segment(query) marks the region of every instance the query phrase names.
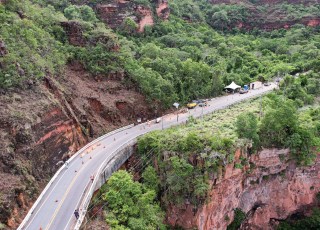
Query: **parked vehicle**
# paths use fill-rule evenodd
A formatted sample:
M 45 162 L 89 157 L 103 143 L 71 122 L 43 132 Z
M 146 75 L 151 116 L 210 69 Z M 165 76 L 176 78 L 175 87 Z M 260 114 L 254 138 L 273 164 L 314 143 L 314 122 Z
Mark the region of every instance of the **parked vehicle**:
M 162 118 L 160 117 L 158 118 L 156 118 L 156 123 L 160 123 Z
M 242 89 L 240 89 L 239 93 L 242 94 L 248 93 L 248 90 Z
M 199 103 L 198 105 L 201 107 L 203 107 L 207 105 L 206 102 L 204 103 Z
M 193 103 L 188 103 L 187 106 L 188 109 L 192 109 L 196 107 L 197 105 L 197 103 L 191 102 Z
M 205 103 L 207 101 L 204 99 L 200 99 L 199 98 L 198 103 Z
M 266 82 L 265 81 L 264 86 L 270 86 L 272 84 L 270 82 Z

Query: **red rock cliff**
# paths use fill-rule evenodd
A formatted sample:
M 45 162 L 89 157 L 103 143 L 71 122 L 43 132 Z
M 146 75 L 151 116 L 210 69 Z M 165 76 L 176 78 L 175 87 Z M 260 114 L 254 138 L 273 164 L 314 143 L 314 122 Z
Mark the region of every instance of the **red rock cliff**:
M 154 18 L 155 16 L 152 9 L 148 7 L 141 5 L 136 4 L 131 1 L 119 0 L 110 0 L 104 1 L 101 4 L 97 4 L 95 8 L 99 16 L 110 28 L 115 29 L 122 25 L 123 21 L 129 17 L 133 19 L 138 25 L 138 32 L 143 32 L 145 26 L 152 26 L 154 23 Z M 156 0 L 156 7 L 155 11 L 156 11 L 158 17 L 164 19 L 168 19 L 170 11 L 169 9 L 167 0 Z
M 248 167 L 242 170 L 234 168 L 233 164 L 227 165 L 225 171 L 219 179 L 212 183 L 208 203 L 197 210 L 197 212 L 193 213 L 194 209 L 189 204 L 182 208 L 171 207 L 167 213 L 168 221 L 171 225 L 179 225 L 186 229 L 196 228 L 201 230 L 218 229 L 225 229 L 232 221 L 234 217 L 234 208 L 241 208 L 247 215 L 246 221 L 241 227 L 247 229 L 272 229 L 272 219 L 284 219 L 298 210 L 306 206 L 316 203 L 316 195 L 320 190 L 320 153 L 314 165 L 303 167 L 299 167 L 292 161 L 288 159 L 288 150 L 266 149 L 257 154 L 250 157 L 251 170 Z M 236 162 L 239 160 L 240 152 L 236 153 Z

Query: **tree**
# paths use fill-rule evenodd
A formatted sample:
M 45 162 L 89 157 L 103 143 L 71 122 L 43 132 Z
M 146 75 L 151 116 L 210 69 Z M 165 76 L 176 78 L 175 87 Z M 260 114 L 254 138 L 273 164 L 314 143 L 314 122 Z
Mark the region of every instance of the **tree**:
M 64 9 L 64 15 L 70 20 L 78 19 L 82 17 L 81 16 L 80 8 L 79 7 L 74 5 L 72 5 L 68 6 L 68 7 Z
M 224 10 L 220 10 L 222 11 L 215 12 L 212 17 L 213 22 L 213 26 L 216 28 L 224 30 L 225 29 L 226 29 L 230 21 L 228 17 L 228 15 L 226 11 Z
M 236 208 L 234 212 L 234 219 L 230 225 L 228 225 L 227 230 L 234 230 L 238 229 L 241 225 L 241 224 L 245 218 L 246 216 L 246 214 L 241 210 L 242 209 Z
M 96 16 L 92 8 L 86 5 L 81 6 L 71 5 L 64 9 L 64 15 L 70 20 L 78 20 L 80 19 L 87 22 L 96 22 L 97 20 Z
M 159 192 L 160 186 L 159 188 L 160 182 L 158 176 L 154 167 L 150 166 L 148 166 L 144 171 L 142 174 L 143 181 L 143 185 L 146 186 L 147 189 L 153 190 L 157 193 Z
M 107 183 L 106 191 L 103 198 L 108 204 L 108 211 L 107 222 L 112 229 L 131 229 L 135 230 L 146 229 L 164 229 L 163 219 L 164 215 L 159 206 L 155 201 L 156 195 L 155 191 L 145 188 L 139 183 L 132 180 L 132 175 L 123 170 L 119 170 L 111 176 Z
M 280 97 L 275 97 L 270 101 L 265 114 L 261 122 L 260 131 L 259 133 L 262 146 L 266 147 L 270 147 L 274 146 L 279 147 L 284 147 L 286 143 L 287 138 L 296 132 L 298 123 L 297 122 L 298 118 L 297 114 L 297 110 L 293 101 L 289 99 L 285 100 L 281 100 Z
M 88 22 L 96 22 L 97 20 L 95 13 L 92 8 L 86 5 L 80 7 L 81 15 L 81 19 Z
M 138 25 L 132 18 L 128 17 L 123 21 L 122 26 L 123 31 L 130 35 L 134 34 L 137 30 L 138 29 Z
M 247 112 L 249 113 L 244 113 L 238 116 L 236 122 L 235 127 L 236 125 L 236 131 L 240 139 L 241 138 L 246 138 L 253 141 L 253 145 L 254 149 L 257 149 L 260 143 L 258 132 L 258 121 L 256 115 L 255 115 L 251 112 Z
M 175 203 L 179 204 L 183 202 L 183 197 L 186 197 L 191 193 L 192 189 L 191 184 L 192 186 L 193 170 L 193 166 L 190 164 L 184 159 L 177 157 L 179 156 L 174 156 L 170 158 L 170 165 L 171 169 L 167 171 L 166 183 L 168 188 L 169 200 L 174 202 Z
M 318 208 L 314 208 L 311 216 L 305 217 L 301 219 L 295 220 L 294 219 L 292 220 L 281 222 L 277 229 L 280 230 L 295 230 L 306 229 L 315 230 L 320 228 L 320 209 Z

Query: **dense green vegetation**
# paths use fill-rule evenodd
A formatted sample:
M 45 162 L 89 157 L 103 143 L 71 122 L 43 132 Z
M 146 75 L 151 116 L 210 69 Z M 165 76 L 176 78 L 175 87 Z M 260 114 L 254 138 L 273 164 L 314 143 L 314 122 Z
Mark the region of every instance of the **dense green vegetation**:
M 320 17 L 320 3 L 315 3 L 295 4 L 290 4 L 284 1 L 283 2 L 268 4 L 262 4 L 258 1 L 252 0 L 250 5 L 244 1 L 237 4 L 208 4 L 208 0 L 200 0 L 196 1 L 192 0 L 173 0 L 169 2 L 174 14 L 194 22 L 206 22 L 214 28 L 224 31 L 229 31 L 238 32 L 242 27 L 236 27 L 240 24 L 245 24 L 251 26 L 249 27 L 259 29 L 259 25 L 270 22 L 270 23 L 275 22 L 287 21 L 309 17 Z
M 59 39 L 63 40 L 64 32 L 61 27 L 57 25 L 60 21 L 66 20 L 63 15 L 55 11 L 53 7 L 48 7 L 44 9 L 35 5 L 27 4 L 23 6 L 23 13 L 26 18 L 21 18 L 18 14 L 13 12 L 17 10 L 18 4 L 8 0 L 9 4 L 5 6 L 0 3 L 0 19 L 1 23 L 0 32 L 0 41 L 4 41 L 8 53 L 3 57 L 0 56 L 0 86 L 5 88 L 15 86 L 22 82 L 25 83 L 44 77 L 47 73 L 55 74 L 59 74 L 65 63 L 67 58 L 65 54 L 61 43 Z
M 108 202 L 107 210 L 108 212 L 106 221 L 111 228 L 117 230 L 124 230 L 129 229 L 136 230 L 147 229 L 145 230 L 160 229 L 166 229 L 163 223 L 164 214 L 159 205 L 155 201 L 156 195 L 155 191 L 137 182 L 134 182 L 132 176 L 125 171 L 121 170 L 113 174 L 101 191 L 104 194 L 103 199 Z
M 300 230 L 302 229 L 315 230 L 320 228 L 320 209 L 318 208 L 314 208 L 313 211 L 312 215 L 309 217 L 302 218 L 298 220 L 294 221 L 294 220 L 283 222 L 281 222 L 277 229 L 280 230 Z
M 236 122 L 236 132 L 239 137 L 240 138 L 252 140 L 254 149 L 257 149 L 260 143 L 258 132 L 258 122 L 257 117 L 254 113 L 250 112 L 245 112 L 247 113 L 243 113 L 238 116 Z
M 112 30 L 99 20 L 92 7 L 100 1 L 96 0 L 87 5 L 81 5 L 85 1 L 51 0 L 29 0 L 25 1 L 7 0 L 5 4 L 0 4 L 0 42 L 3 42 L 6 52 L 0 56 L 0 88 L 7 89 L 18 87 L 25 87 L 48 75 L 57 77 L 63 75 L 63 70 L 67 63 L 74 60 L 80 61 L 93 76 L 122 72 L 126 77 L 124 83 L 133 85 L 145 95 L 152 105 L 167 108 L 175 101 L 184 103 L 197 98 L 217 96 L 222 93 L 224 85 L 234 81 L 238 84 L 243 85 L 257 79 L 266 80 L 281 78 L 280 91 L 271 94 L 263 99 L 262 112 L 259 111 L 259 101 L 254 100 L 208 116 L 201 120 L 190 118 L 187 125 L 170 129 L 164 132 L 153 132 L 140 139 L 138 145 L 139 154 L 145 164 L 154 160 L 143 172 L 142 184 L 133 181 L 131 175 L 121 171 L 112 177 L 102 192 L 108 203 L 107 223 L 114 229 L 153 229 L 166 227 L 162 224 L 163 214 L 155 201 L 158 197 L 165 208 L 171 204 L 179 205 L 191 203 L 196 209 L 206 201 L 209 181 L 222 174 L 226 164 L 233 162 L 235 149 L 240 148 L 247 154 L 253 154 L 262 147 L 290 147 L 292 158 L 301 164 L 310 164 L 315 156 L 314 152 L 319 145 L 320 123 L 320 108 L 313 104 L 320 91 L 320 28 L 310 28 L 298 24 L 289 30 L 276 30 L 269 32 L 256 29 L 246 32 L 234 26 L 240 23 L 249 23 L 255 27 L 255 14 L 265 15 L 267 19 L 291 20 L 311 16 L 319 16 L 320 4 L 304 6 L 300 5 L 280 4 L 257 6 L 254 12 L 247 4 L 219 5 L 210 5 L 206 0 L 169 0 L 171 11 L 170 19 L 165 21 L 155 17 L 155 26 L 145 28 L 145 33 L 141 34 L 137 33 L 138 24 L 130 17 L 126 18 L 117 30 Z M 80 28 L 80 34 L 76 34 L 81 41 L 77 46 L 69 43 L 65 25 Z M 134 0 L 131 4 L 141 4 L 145 6 L 153 7 L 154 2 L 147 0 Z M 237 228 L 243 216 L 239 210 L 236 220 L 229 229 Z M 249 164 L 244 156 L 234 167 L 241 168 Z
M 320 52 L 316 51 L 319 47 L 319 36 L 314 34 L 309 28 L 299 27 L 289 32 L 279 31 L 278 34 L 262 34 L 257 36 L 240 34 L 223 36 L 211 29 L 208 25 L 202 24 L 188 24 L 179 18 L 172 16 L 170 21 L 162 22 L 152 28 L 144 38 L 139 37 L 135 38 L 130 38 L 137 44 L 141 44 L 138 50 L 138 64 L 144 68 L 149 70 L 147 76 L 153 74 L 162 78 L 163 84 L 167 84 L 170 87 L 157 87 L 160 99 L 164 95 L 170 95 L 169 101 L 178 100 L 184 102 L 194 98 L 218 95 L 221 91 L 224 85 L 229 83 L 233 80 L 242 85 L 260 77 L 266 79 L 270 79 L 279 76 L 283 76 L 288 73 L 302 72 L 312 69 L 318 71 L 317 58 Z M 140 79 L 136 78 L 138 82 L 142 83 L 150 78 Z M 305 32 L 309 33 L 311 37 L 303 37 Z M 300 37 L 293 42 L 292 35 Z M 174 93 L 169 94 L 163 90 L 168 90 Z
M 260 99 L 236 105 L 232 108 L 217 112 L 208 116 L 203 120 L 195 120 L 191 117 L 187 125 L 177 127 L 164 131 L 155 131 L 140 138 L 138 142 L 138 151 L 145 164 L 149 164 L 147 174 L 153 180 L 143 181 L 156 191 L 164 208 L 174 205 L 193 204 L 195 209 L 205 203 L 209 186 L 209 180 L 213 180 L 223 173 L 224 166 L 228 163 L 234 162 L 234 153 L 237 148 L 243 149 L 240 161 L 234 163 L 235 168 L 255 167 L 248 162 L 247 156 L 256 152 L 261 146 L 266 147 L 290 148 L 292 159 L 303 165 L 311 164 L 315 158 L 319 146 L 320 118 L 319 120 L 320 109 L 319 105 L 304 105 L 299 99 L 293 100 L 283 96 L 282 90 L 263 97 L 261 114 L 259 110 Z M 236 217 L 228 229 L 237 229 L 245 216 L 239 209 L 236 213 Z M 299 86 L 304 93 L 308 87 Z M 296 84 L 301 79 L 296 79 L 292 85 Z
M 319 120 L 320 109 L 319 105 L 298 107 L 297 101 L 284 97 L 280 90 L 263 98 L 262 105 L 262 115 L 259 110 L 260 98 L 236 105 L 229 109 L 219 111 L 200 120 L 195 120 L 191 116 L 187 125 L 172 128 L 165 131 L 157 131 L 140 138 L 138 145 L 139 154 L 144 163 L 142 167 L 146 167 L 142 174 L 141 186 L 147 190 L 153 191 L 154 197 L 158 197 L 164 210 L 172 204 L 177 206 L 190 203 L 194 205 L 195 209 L 203 204 L 207 199 L 207 192 L 209 188 L 209 181 L 221 174 L 226 163 L 234 162 L 234 153 L 236 148 L 241 148 L 244 153 L 253 154 L 262 144 L 266 147 L 290 147 L 292 154 L 291 158 L 296 160 L 302 164 L 310 164 L 314 158 L 314 146 L 319 146 L 320 118 Z M 121 208 L 108 204 L 107 211 L 111 217 L 106 221 L 110 224 L 119 223 L 118 217 L 112 213 Z M 237 209 L 234 220 L 227 229 L 237 229 L 244 217 L 244 213 Z M 252 166 L 243 155 L 235 167 L 240 168 L 247 166 Z M 273 119 L 275 114 L 281 114 L 282 119 Z M 269 134 L 277 129 L 276 134 Z M 134 195 L 126 194 L 133 199 Z M 266 123 L 270 125 L 270 129 L 266 127 Z M 128 227 L 126 220 L 123 224 Z M 122 200 L 117 197 L 118 203 Z M 164 218 L 160 214 L 159 219 Z
M 103 73 L 107 74 L 111 72 L 120 70 L 119 64 L 121 55 L 110 51 L 112 49 L 118 46 L 118 40 L 116 35 L 102 23 L 98 21 L 94 12 L 89 6 L 76 6 L 66 3 L 64 8 L 58 11 L 52 6 L 40 1 L 26 1 L 22 2 L 11 0 L 4 5 L 0 5 L 0 20 L 4 22 L 0 29 L 0 41 L 4 42 L 7 52 L 7 54 L 0 58 L 0 62 L 2 67 L 0 71 L 0 87 L 7 88 L 17 86 L 24 86 L 29 82 L 43 77 L 47 75 L 61 75 L 62 71 L 68 60 L 80 60 L 89 71 L 94 74 Z M 63 22 L 68 22 L 68 18 L 82 28 L 83 39 L 86 41 L 84 47 L 70 45 L 67 41 L 67 35 L 61 24 Z M 52 5 L 64 6 L 61 1 L 61 5 L 56 2 Z M 41 5 L 31 4 L 35 2 L 41 3 Z
M 235 106 L 229 110 L 210 115 L 203 121 L 190 118 L 187 125 L 170 129 L 165 131 L 156 131 L 141 137 L 138 143 L 138 149 L 143 159 L 150 159 L 149 152 L 153 152 L 153 158 L 157 163 L 157 173 L 161 189 L 161 195 L 164 203 L 180 204 L 187 201 L 197 206 L 205 201 L 208 187 L 208 180 L 221 173 L 225 164 L 233 161 L 234 152 L 236 148 L 242 148 L 245 153 L 253 154 L 262 147 L 291 148 L 291 158 L 296 160 L 299 164 L 306 165 L 311 164 L 315 158 L 315 154 L 319 145 L 320 122 L 319 118 L 320 108 L 316 105 L 307 105 L 313 101 L 313 95 L 307 94 L 309 82 L 313 75 L 309 75 L 306 82 L 302 83 L 301 78 L 287 77 L 281 84 L 280 90 L 264 97 L 260 111 L 259 107 L 260 99 Z M 299 99 L 298 95 L 295 99 L 289 99 L 291 90 L 301 91 L 301 95 L 306 96 L 305 100 Z M 235 167 L 241 168 L 249 164 L 244 157 Z M 286 87 L 286 96 L 282 95 Z M 314 84 L 312 79 L 309 84 Z
M 40 0 L 26 1 L 22 4 L 15 0 L 11 0 L 6 4 L 1 6 L 0 14 L 5 22 L 1 29 L 1 39 L 7 47 L 8 54 L 0 58 L 0 62 L 3 67 L 0 71 L 0 86 L 7 88 L 19 85 L 25 86 L 26 82 L 48 75 L 60 75 L 61 71 L 68 60 L 79 60 L 93 75 L 102 74 L 106 75 L 113 72 L 123 72 L 127 76 L 126 80 L 136 84 L 139 89 L 145 94 L 150 101 L 159 102 L 162 107 L 170 107 L 175 100 L 183 103 L 196 98 L 220 95 L 224 85 L 229 83 L 233 80 L 241 85 L 246 84 L 255 79 L 269 79 L 289 73 L 304 72 L 310 70 L 319 71 L 320 38 L 318 30 L 298 25 L 289 31 L 281 30 L 268 33 L 264 32 L 245 33 L 233 32 L 224 36 L 212 29 L 225 30 L 223 20 L 231 21 L 240 20 L 236 17 L 246 18 L 248 14 L 246 5 L 225 5 L 211 6 L 205 1 L 170 1 L 171 13 L 170 20 L 164 22 L 157 18 L 155 27 L 147 27 L 144 34 L 136 34 L 137 25 L 132 19 L 127 18 L 115 33 L 99 22 L 98 18 L 89 6 L 77 6 L 63 0 L 47 2 Z M 85 43 L 83 47 L 69 45 L 65 33 L 60 23 L 68 20 L 78 23 L 82 29 Z M 302 10 L 314 12 L 317 5 L 307 8 L 294 6 Z M 134 2 L 151 6 L 151 1 L 136 1 Z M 186 22 L 183 18 L 191 18 L 193 23 Z M 21 17 L 15 12 L 20 12 L 25 16 Z M 226 11 L 228 19 L 223 19 Z M 289 7 L 281 7 L 291 11 Z M 15 47 L 22 47 L 18 51 Z M 92 6 L 97 3 L 93 1 Z

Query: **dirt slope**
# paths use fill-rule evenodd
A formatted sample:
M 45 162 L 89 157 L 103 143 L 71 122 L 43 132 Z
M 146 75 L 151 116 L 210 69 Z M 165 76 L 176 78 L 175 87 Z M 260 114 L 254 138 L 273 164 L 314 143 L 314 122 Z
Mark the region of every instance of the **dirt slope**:
M 17 90 L 0 94 L 0 184 L 2 189 L 0 199 L 0 222 L 6 224 L 14 229 L 22 219 L 25 213 L 44 187 L 47 182 L 59 167 L 60 162 L 68 158 L 89 141 L 109 131 L 134 122 L 139 117 L 145 119 L 153 117 L 155 113 L 149 107 L 144 97 L 133 88 L 127 88 L 123 82 L 124 77 L 121 73 L 93 78 L 78 63 L 73 63 L 66 67 L 65 75 L 58 79 L 48 77 L 42 82 L 32 85 L 28 90 Z

